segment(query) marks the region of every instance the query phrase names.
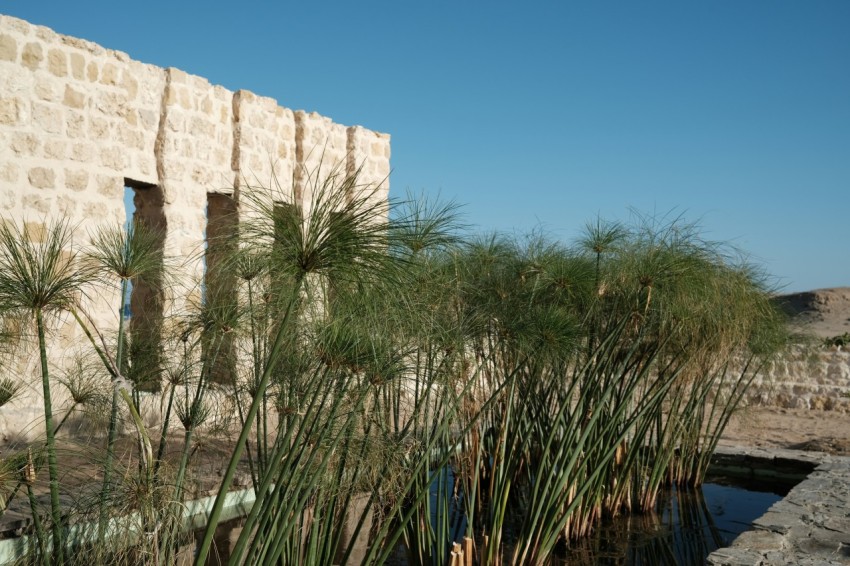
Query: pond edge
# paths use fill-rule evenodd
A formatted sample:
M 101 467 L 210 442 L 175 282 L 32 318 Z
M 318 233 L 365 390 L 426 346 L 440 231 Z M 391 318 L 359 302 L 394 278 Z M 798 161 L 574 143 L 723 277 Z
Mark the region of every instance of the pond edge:
M 729 546 L 715 550 L 706 558 L 710 566 L 799 565 L 837 565 L 850 563 L 850 457 L 836 456 L 825 453 L 783 449 L 721 447 L 716 450 L 714 459 L 724 467 L 736 468 L 742 471 L 749 470 L 753 477 L 781 479 L 795 469 L 805 471 L 807 466 L 814 469 L 782 499 L 773 505 L 760 517 L 753 522 L 753 528 L 739 535 Z

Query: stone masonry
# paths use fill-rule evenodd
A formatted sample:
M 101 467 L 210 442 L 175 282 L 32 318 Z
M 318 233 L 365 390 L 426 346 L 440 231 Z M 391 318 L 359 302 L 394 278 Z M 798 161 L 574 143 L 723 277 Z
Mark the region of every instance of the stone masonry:
M 233 92 L 175 68 L 162 68 L 133 60 L 126 54 L 0 14 L 0 218 L 30 226 L 34 233 L 53 218 L 66 218 L 78 227 L 77 244 L 84 246 L 94 227 L 102 222 L 122 226 L 126 217 L 124 202 L 125 186 L 135 189 L 136 210 L 154 207 L 161 226 L 166 226 L 165 256 L 186 258 L 202 249 L 211 194 L 231 197 L 236 211 L 242 194 L 257 187 L 279 186 L 289 203 L 304 207 L 309 201 L 310 180 L 334 171 L 347 173 L 360 169 L 359 182 L 377 187 L 375 199 L 387 200 L 391 137 L 356 126 L 347 128 L 315 113 L 286 109 L 274 100 L 242 90 Z M 0 437 L 37 420 L 40 410 L 38 386 L 32 384 L 30 398 L 0 409 Z M 58 320 L 54 334 L 53 362 L 62 367 L 66 350 L 84 342 L 74 321 Z M 99 297 L 91 306 L 95 321 L 102 329 L 115 328 L 118 318 L 113 297 Z M 38 364 L 32 350 L 21 350 L 14 365 L 16 375 L 31 376 Z M 200 259 L 185 269 L 185 288 L 197 288 L 204 267 Z
M 750 405 L 763 405 L 799 409 L 836 410 L 846 412 L 850 409 L 850 351 L 843 351 L 839 348 L 800 344 L 790 346 L 775 359 L 768 364 L 754 382 L 747 395 Z
M 822 566 L 850 563 L 850 474 L 850 458 L 814 452 L 733 448 L 722 449 L 718 452 L 728 460 L 737 458 L 761 469 L 771 469 L 778 461 L 783 465 L 793 462 L 809 463 L 816 468 L 806 479 L 794 487 L 785 498 L 771 506 L 766 513 L 752 523 L 753 528 L 737 537 L 729 547 L 718 549 L 707 557 L 709 566 Z

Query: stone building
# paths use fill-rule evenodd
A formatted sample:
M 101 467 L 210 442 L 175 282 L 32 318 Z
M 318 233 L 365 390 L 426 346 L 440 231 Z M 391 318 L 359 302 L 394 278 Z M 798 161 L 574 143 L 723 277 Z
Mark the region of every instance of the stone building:
M 345 127 L 315 113 L 289 110 L 274 100 L 242 90 L 233 92 L 175 68 L 162 68 L 133 60 L 126 54 L 0 14 L 0 218 L 28 225 L 34 235 L 53 217 L 68 218 L 76 227 L 82 245 L 97 223 L 125 224 L 125 193 L 132 191 L 136 217 L 165 228 L 164 254 L 186 258 L 201 249 L 208 225 L 213 231 L 222 218 L 239 210 L 240 195 L 256 186 L 267 186 L 278 179 L 290 204 L 303 207 L 308 189 L 305 173 L 320 177 L 335 167 L 349 172 L 360 168 L 360 182 L 380 187 L 375 198 L 386 199 L 389 173 L 390 137 L 358 126 Z M 0 435 L 36 420 L 41 413 L 38 382 L 34 380 L 28 399 L 0 409 Z M 84 341 L 74 321 L 59 320 L 54 331 L 53 364 L 65 364 L 65 351 Z M 100 297 L 91 306 L 97 325 L 114 329 L 118 319 L 114 301 Z M 34 352 L 21 350 L 17 356 L 15 374 L 28 377 L 38 367 Z M 204 276 L 200 259 L 184 271 L 188 289 Z

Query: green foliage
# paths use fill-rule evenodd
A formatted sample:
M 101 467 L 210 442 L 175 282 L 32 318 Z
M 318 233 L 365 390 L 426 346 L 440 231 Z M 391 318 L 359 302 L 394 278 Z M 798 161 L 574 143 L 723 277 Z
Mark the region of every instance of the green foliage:
M 823 342 L 825 346 L 830 347 L 845 347 L 850 345 L 850 333 L 846 332 L 842 335 L 834 336 L 833 337 L 825 338 Z
M 0 408 L 13 400 L 18 395 L 22 388 L 22 384 L 19 382 L 11 378 L 7 377 L 0 379 Z
M 40 229 L 27 226 L 21 229 L 16 224 L 4 223 L 0 226 L 0 311 L 7 315 L 22 311 L 33 313 L 37 310 L 44 312 L 67 309 L 75 305 L 83 286 L 90 281 L 91 273 L 78 263 L 72 240 L 73 228 L 65 222 L 55 222 Z
M 448 564 L 454 542 L 475 545 L 478 564 L 547 563 L 560 545 L 569 545 L 595 528 L 603 517 L 626 512 L 651 512 L 666 485 L 699 485 L 718 439 L 760 368 L 784 342 L 784 323 L 773 307 L 763 277 L 730 248 L 702 239 L 695 225 L 645 219 L 632 226 L 597 219 L 573 247 L 536 233 L 519 239 L 495 235 L 465 237 L 453 204 L 442 205 L 414 195 L 390 210 L 356 176 L 335 168 L 322 178 L 307 171 L 303 202 L 290 203 L 281 187 L 241 187 L 239 230 L 224 230 L 208 248 L 206 292 L 175 317 L 157 322 L 154 339 L 119 322 L 117 339 L 102 336 L 76 303 L 86 283 L 95 280 L 120 294 L 118 312 L 123 313 L 128 282 L 161 285 L 168 277 L 161 236 L 138 225 L 128 234 L 117 228 L 98 230 L 84 262 L 75 262 L 66 227 L 52 227 L 37 245 L 28 233 L 0 227 L 0 307 L 7 322 L 36 315 L 44 352 L 43 313 L 71 309 L 104 369 L 81 365 L 62 377 L 72 407 L 111 406 L 100 488 L 89 496 L 84 518 L 96 517 L 98 552 L 80 553 L 95 563 L 108 561 L 173 563 L 185 538 L 179 517 L 192 490 L 196 452 L 205 439 L 226 430 L 228 410 L 238 418 L 237 436 L 195 561 L 207 560 L 224 501 L 241 467 L 246 465 L 257 497 L 234 548 L 231 563 L 272 564 L 385 563 L 403 542 L 410 564 Z M 167 377 L 160 397 L 161 428 L 148 430 L 138 389 L 146 375 Z M 121 542 L 107 526 L 116 515 L 138 517 L 134 535 Z M 132 444 L 124 460 L 115 453 L 122 419 Z M 4 460 L 9 478 L 20 478 L 26 460 Z M 0 401 L 9 402 L 19 385 L 0 381 Z M 35 556 L 47 557 L 46 531 L 41 529 Z M 18 488 L 8 489 L 0 466 L 0 494 L 10 499 Z M 170 425 L 182 428 L 182 440 L 168 436 Z M 51 379 L 44 365 L 45 392 Z M 60 524 L 51 512 L 50 528 Z
M 47 343 L 45 315 L 73 308 L 90 276 L 90 272 L 78 265 L 72 246 L 72 228 L 68 223 L 60 221 L 35 228 L 25 225 L 23 229 L 14 224 L 5 223 L 0 226 L 0 316 L 26 317 L 36 324 L 40 358 L 48 466 L 50 481 L 51 515 L 51 528 L 53 539 L 53 561 L 61 564 L 64 560 L 64 529 L 59 497 L 59 485 L 53 416 L 53 403 L 50 390 L 50 374 L 46 351 Z M 39 532 L 39 538 L 44 540 L 44 532 Z
M 92 236 L 92 244 L 86 255 L 87 259 L 95 270 L 110 283 L 116 278 L 129 281 L 158 280 L 163 274 L 164 265 L 163 242 L 165 235 L 159 231 L 140 223 L 134 223 L 127 229 L 117 225 L 100 226 Z

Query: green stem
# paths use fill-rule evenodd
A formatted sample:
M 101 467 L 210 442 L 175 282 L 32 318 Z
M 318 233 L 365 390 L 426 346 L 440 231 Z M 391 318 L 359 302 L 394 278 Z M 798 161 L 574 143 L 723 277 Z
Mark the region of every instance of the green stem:
M 293 292 L 283 318 L 280 324 L 265 368 L 250 407 L 246 415 L 244 424 L 234 449 L 211 512 L 201 545 L 196 556 L 195 565 L 200 566 L 205 564 L 224 504 L 225 499 L 231 485 L 253 423 L 263 399 L 263 393 L 269 382 L 281 350 L 285 338 L 289 319 L 300 294 L 303 276 L 298 276 L 295 281 Z
M 158 449 L 154 464 L 154 480 L 157 479 L 161 463 L 164 457 L 167 441 L 167 436 L 176 389 L 176 385 L 172 384 L 162 428 Z
M 103 363 L 105 368 L 113 379 L 120 377 L 116 371 L 120 372 L 120 368 L 113 368 L 112 364 L 104 351 L 98 343 L 91 331 L 86 324 L 77 309 L 71 309 L 70 311 L 87 337 L 89 341 Z
M 6 500 L 2 508 L 0 508 L 0 519 L 1 519 L 12 502 L 24 481 L 20 479 Z M 57 434 L 72 413 L 77 406 L 76 402 L 68 411 L 61 421 L 56 427 L 53 434 Z
M 154 465 L 154 480 L 156 481 L 161 463 L 164 456 L 167 443 L 167 435 L 170 424 L 170 418 L 173 406 L 173 402 L 176 394 L 177 383 L 172 383 L 167 406 L 156 457 Z M 187 342 L 188 341 L 184 340 L 183 353 L 183 367 L 181 379 L 185 382 L 188 378 L 188 364 L 189 354 Z
M 55 440 L 49 379 L 49 374 L 44 323 L 42 309 L 38 307 L 35 310 L 40 351 L 45 423 L 47 442 L 49 480 L 50 491 L 52 527 L 53 535 L 53 552 L 54 564 L 64 564 L 64 545 L 59 494 L 59 487 Z
M 251 330 L 252 346 L 252 354 L 254 363 L 252 373 L 255 384 L 260 380 L 261 357 L 262 353 L 260 347 L 257 334 L 257 327 L 255 317 L 255 310 L 253 298 L 253 286 L 251 280 L 248 280 L 248 293 L 249 317 Z M 256 442 L 257 444 L 257 471 L 259 476 L 264 468 L 264 454 L 268 452 L 267 439 L 267 399 L 264 393 L 263 404 L 261 410 L 257 414 L 262 413 L 261 421 L 263 425 L 261 428 L 258 423 Z M 249 448 L 249 463 L 253 468 L 252 460 Z
M 184 436 L 184 442 L 181 459 L 175 486 L 175 494 L 173 503 L 175 514 L 180 512 L 183 507 L 183 486 L 190 453 L 191 440 L 193 435 L 193 428 L 186 428 Z M 179 524 L 174 526 L 170 531 L 170 536 L 167 535 L 162 537 L 159 554 L 164 558 L 163 563 L 167 564 L 171 563 L 172 552 L 178 547 L 176 536 L 179 532 Z M 169 527 L 173 526 L 165 523 L 168 517 L 161 517 L 160 524 Z
M 248 461 L 249 469 L 252 480 L 252 486 L 256 494 L 259 480 L 258 477 L 259 471 L 255 469 L 254 460 L 250 447 L 250 442 L 246 446 L 246 454 Z M 234 385 L 234 398 L 235 400 L 240 423 L 245 423 L 243 410 L 238 387 Z
M 105 532 L 107 514 L 106 505 L 112 478 L 117 430 L 117 423 L 119 394 L 113 385 L 108 431 L 106 460 L 104 466 L 104 477 L 99 501 L 98 540 L 101 543 Z M 118 339 L 115 362 L 119 373 L 123 373 L 124 319 L 124 312 L 126 305 L 127 280 L 122 278 L 119 314 Z
M 37 499 L 36 498 L 31 485 L 27 482 L 27 491 L 33 522 L 34 530 L 39 550 L 38 554 L 40 563 L 47 565 L 48 563 L 47 553 L 45 543 L 45 533 L 39 516 Z
M 77 407 L 77 403 L 74 403 L 69 409 L 64 416 L 60 422 L 56 427 L 54 431 L 56 435 Z

